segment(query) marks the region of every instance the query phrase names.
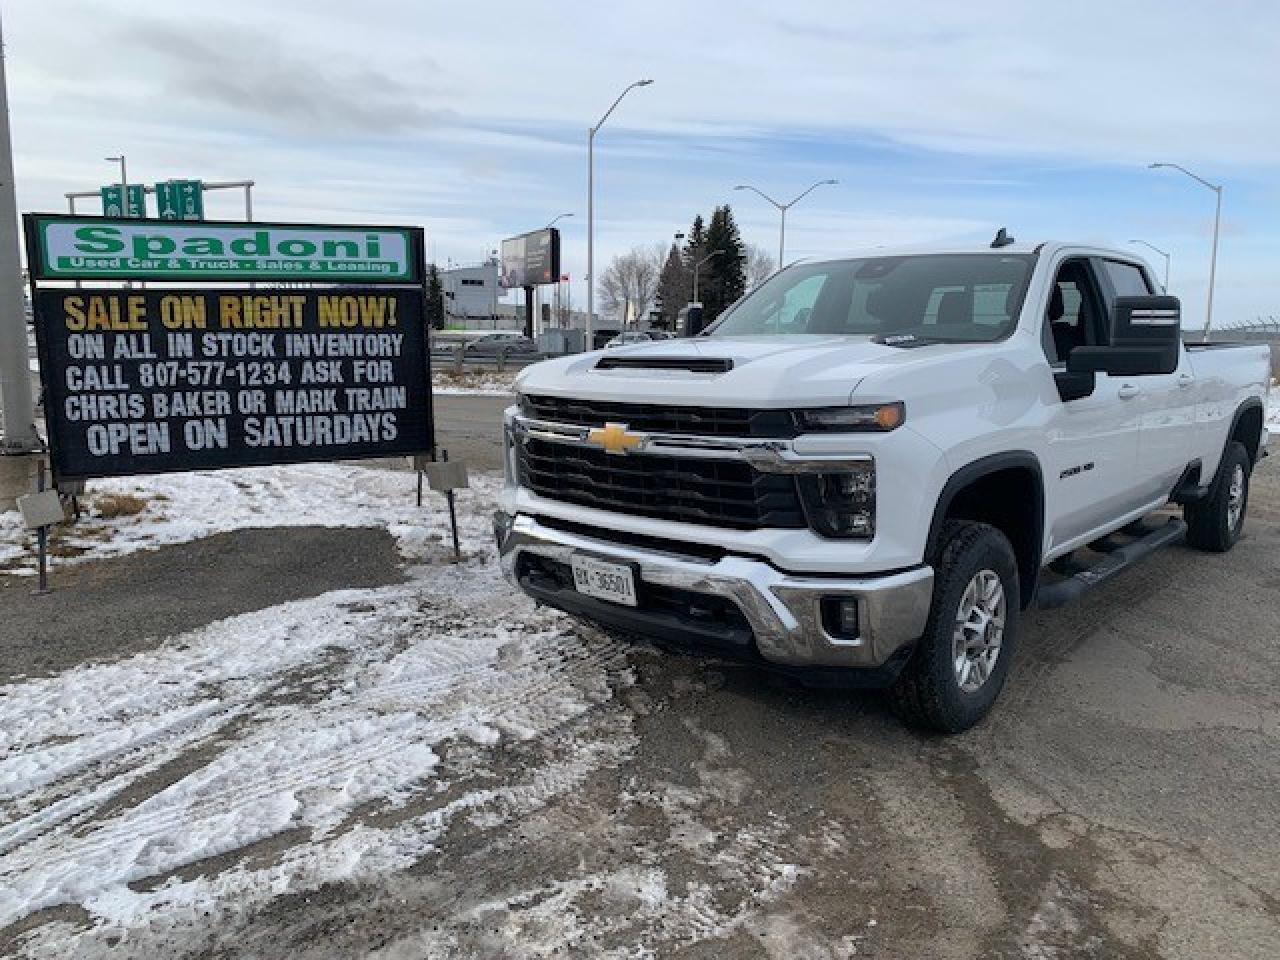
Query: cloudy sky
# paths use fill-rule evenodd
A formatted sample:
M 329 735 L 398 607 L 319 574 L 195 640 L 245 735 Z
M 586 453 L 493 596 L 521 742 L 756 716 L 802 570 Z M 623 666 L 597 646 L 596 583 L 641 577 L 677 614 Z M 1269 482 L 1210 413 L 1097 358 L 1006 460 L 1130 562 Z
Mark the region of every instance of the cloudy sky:
M 1150 160 L 1176 161 L 1226 186 L 1216 314 L 1223 322 L 1280 313 L 1275 273 L 1280 254 L 1280 8 L 1271 2 L 908 2 L 680 2 L 653 0 L 458 3 L 435 0 L 148 2 L 136 0 L 3 0 L 5 40 L 20 208 L 65 210 L 65 191 L 96 188 L 116 175 L 103 157 L 124 151 L 133 181 L 255 179 L 255 213 L 260 219 L 421 224 L 437 261 L 476 262 L 503 237 L 538 227 L 563 211 L 565 269 L 578 281 L 585 270 L 586 130 L 630 81 L 649 76 L 656 82 L 629 95 L 597 139 L 597 255 L 603 258 L 633 245 L 667 240 L 698 212 L 732 201 L 747 240 L 776 249 L 777 213 L 756 196 L 731 191 L 741 181 L 787 199 L 820 177 L 841 181 L 812 194 L 789 215 L 787 258 L 834 254 L 874 244 L 982 239 L 1004 224 L 1018 237 L 1151 242 L 1173 253 L 1172 292 L 1182 296 L 1189 319 L 1203 315 L 1213 209 L 1213 193 L 1175 172 L 1146 170 Z M 206 202 L 209 216 L 236 218 L 240 199 L 225 193 Z

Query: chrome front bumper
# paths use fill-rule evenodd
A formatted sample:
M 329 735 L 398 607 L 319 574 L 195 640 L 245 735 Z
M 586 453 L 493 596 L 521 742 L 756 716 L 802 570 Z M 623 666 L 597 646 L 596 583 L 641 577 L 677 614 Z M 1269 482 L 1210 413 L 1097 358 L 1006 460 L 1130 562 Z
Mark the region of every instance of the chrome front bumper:
M 727 556 L 715 561 L 615 543 L 547 526 L 531 516 L 495 517 L 504 574 L 519 587 L 516 569 L 520 555 L 527 552 L 568 564 L 574 552 L 635 565 L 641 582 L 725 598 L 733 601 L 750 624 L 758 654 L 778 665 L 868 668 L 880 667 L 923 634 L 932 598 L 933 570 L 928 565 L 893 574 L 861 578 L 794 575 L 785 573 L 762 561 L 740 556 Z M 858 598 L 859 634 L 856 638 L 833 637 L 823 628 L 819 601 L 828 597 Z M 631 608 L 610 606 L 615 619 L 624 617 Z

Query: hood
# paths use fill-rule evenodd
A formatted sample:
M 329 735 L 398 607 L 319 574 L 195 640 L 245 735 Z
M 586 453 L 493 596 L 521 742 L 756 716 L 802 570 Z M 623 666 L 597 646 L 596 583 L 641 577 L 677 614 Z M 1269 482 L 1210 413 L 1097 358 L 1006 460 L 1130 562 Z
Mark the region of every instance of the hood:
M 867 337 L 801 335 L 783 336 L 703 338 L 653 342 L 548 360 L 526 368 L 515 382 L 518 392 L 615 401 L 766 408 L 847 404 L 867 375 L 898 367 L 915 366 L 981 346 L 970 344 L 941 344 L 903 348 L 874 343 Z M 693 361 L 690 366 L 729 368 L 715 373 L 677 368 L 681 361 Z M 597 363 L 603 359 L 628 365 L 599 370 Z M 637 365 L 653 361 L 654 367 Z

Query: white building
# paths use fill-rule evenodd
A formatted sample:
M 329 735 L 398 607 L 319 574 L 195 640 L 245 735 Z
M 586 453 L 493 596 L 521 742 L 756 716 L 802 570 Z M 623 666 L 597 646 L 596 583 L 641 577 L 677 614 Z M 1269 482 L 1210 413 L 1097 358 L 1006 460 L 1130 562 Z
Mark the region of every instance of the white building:
M 481 320 L 486 321 L 486 327 L 497 317 L 507 312 L 501 309 L 504 305 L 498 302 L 505 292 L 498 285 L 499 264 L 496 259 L 477 265 L 455 267 L 440 271 L 444 293 L 447 325 L 478 328 Z

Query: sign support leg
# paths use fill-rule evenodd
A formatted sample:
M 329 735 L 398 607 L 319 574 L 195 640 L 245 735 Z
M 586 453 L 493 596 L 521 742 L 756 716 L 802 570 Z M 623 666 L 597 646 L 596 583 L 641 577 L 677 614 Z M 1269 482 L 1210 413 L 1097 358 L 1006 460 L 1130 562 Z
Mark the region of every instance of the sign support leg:
M 33 592 L 37 595 L 45 595 L 51 592 L 48 586 L 48 526 L 42 524 L 37 531 L 38 555 L 38 589 Z M 45 488 L 45 481 L 44 464 L 42 460 L 37 462 L 37 492 L 43 492 Z
M 446 494 L 448 504 L 453 543 L 455 558 L 455 563 L 460 562 L 461 558 L 454 492 L 451 488 Z M 442 450 L 442 461 L 447 463 L 449 459 L 447 450 Z

